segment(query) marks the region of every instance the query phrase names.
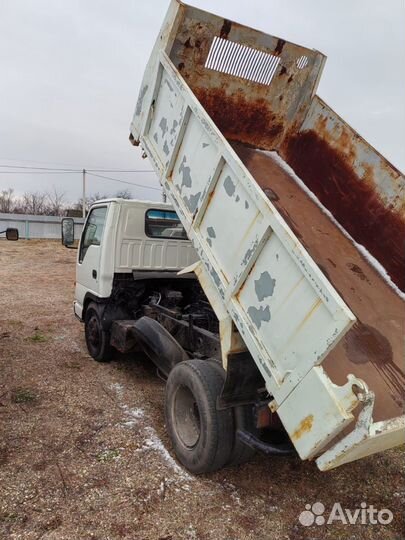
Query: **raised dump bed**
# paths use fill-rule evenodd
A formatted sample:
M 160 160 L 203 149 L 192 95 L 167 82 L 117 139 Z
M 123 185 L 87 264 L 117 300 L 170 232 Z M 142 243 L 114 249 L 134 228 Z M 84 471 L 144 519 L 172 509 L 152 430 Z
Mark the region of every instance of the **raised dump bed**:
M 147 66 L 131 128 L 132 142 L 143 146 L 202 261 L 194 268 L 220 322 L 223 365 L 230 370 L 231 353 L 247 348 L 254 359 L 273 398 L 271 409 L 276 411 L 302 459 L 315 459 L 322 470 L 404 443 L 404 407 L 405 249 L 405 178 L 315 94 L 325 60 L 323 54 L 174 1 L 173 0 Z

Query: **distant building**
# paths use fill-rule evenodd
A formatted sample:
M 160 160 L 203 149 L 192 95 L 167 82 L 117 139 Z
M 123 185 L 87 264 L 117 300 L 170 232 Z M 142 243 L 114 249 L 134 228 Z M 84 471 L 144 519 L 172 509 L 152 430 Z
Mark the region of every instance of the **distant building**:
M 80 209 L 67 209 L 66 212 L 66 217 L 82 217 L 82 210 Z

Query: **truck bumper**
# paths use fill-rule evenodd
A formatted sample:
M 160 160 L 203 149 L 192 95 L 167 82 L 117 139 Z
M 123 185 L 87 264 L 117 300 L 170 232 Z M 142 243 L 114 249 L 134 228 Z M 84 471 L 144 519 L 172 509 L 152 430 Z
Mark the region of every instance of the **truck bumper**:
M 83 322 L 82 313 L 83 313 L 83 309 L 75 300 L 73 303 L 73 309 L 75 317 L 81 321 L 82 322 Z

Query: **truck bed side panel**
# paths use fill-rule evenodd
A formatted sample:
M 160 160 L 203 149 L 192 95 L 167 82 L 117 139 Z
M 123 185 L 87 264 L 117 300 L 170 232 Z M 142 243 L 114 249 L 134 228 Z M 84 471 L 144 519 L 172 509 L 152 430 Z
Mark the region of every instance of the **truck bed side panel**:
M 169 198 L 176 209 L 214 285 L 255 359 L 275 400 L 281 404 L 314 366 L 318 365 L 352 324 L 355 318 L 251 176 L 176 71 L 165 53 L 161 53 L 153 98 L 153 104 L 141 141 L 163 182 Z M 328 425 L 328 437 L 338 432 L 351 416 L 343 413 Z M 322 439 L 319 432 L 313 432 L 313 438 Z M 307 440 L 305 446 L 313 450 L 312 442 Z M 332 408 L 336 408 L 334 401 L 327 393 Z M 316 378 L 320 385 L 324 381 Z

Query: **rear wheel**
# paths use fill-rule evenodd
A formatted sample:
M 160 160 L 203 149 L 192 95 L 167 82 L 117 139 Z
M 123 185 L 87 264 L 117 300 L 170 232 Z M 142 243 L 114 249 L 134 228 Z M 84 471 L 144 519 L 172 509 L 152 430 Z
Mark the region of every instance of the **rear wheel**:
M 234 430 L 232 410 L 217 410 L 216 402 L 222 388 L 224 377 L 218 369 L 211 362 L 200 360 L 189 360 L 176 365 L 170 373 L 166 387 L 165 406 L 166 424 L 177 458 L 188 470 L 196 474 L 211 472 L 217 470 L 226 465 L 230 457 L 233 445 Z
M 85 336 L 87 348 L 89 353 L 96 361 L 105 362 L 111 360 L 113 350 L 110 344 L 110 335 L 102 328 L 101 319 L 101 307 L 94 303 L 90 303 L 86 311 L 85 318 Z

